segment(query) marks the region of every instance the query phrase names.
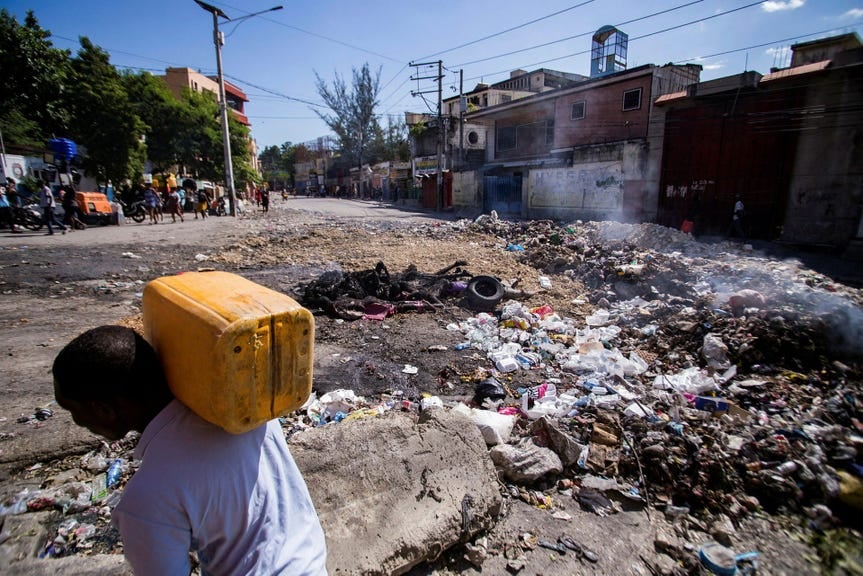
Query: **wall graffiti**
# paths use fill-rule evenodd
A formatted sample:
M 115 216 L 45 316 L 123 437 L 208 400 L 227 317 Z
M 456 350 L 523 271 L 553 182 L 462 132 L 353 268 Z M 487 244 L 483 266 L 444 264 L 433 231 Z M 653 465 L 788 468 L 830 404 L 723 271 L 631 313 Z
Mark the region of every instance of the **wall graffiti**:
M 580 164 L 569 168 L 539 169 L 530 171 L 528 181 L 528 191 L 531 208 L 563 208 L 575 210 L 591 210 L 600 211 L 617 210 L 622 206 L 624 183 L 621 161 Z

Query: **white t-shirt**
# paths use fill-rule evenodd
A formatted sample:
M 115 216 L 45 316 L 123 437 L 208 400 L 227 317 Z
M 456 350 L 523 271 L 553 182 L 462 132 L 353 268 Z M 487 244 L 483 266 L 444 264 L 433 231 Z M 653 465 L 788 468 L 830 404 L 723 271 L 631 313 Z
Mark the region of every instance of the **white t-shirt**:
M 135 457 L 143 462 L 127 485 L 121 501 L 113 513 L 113 521 L 121 533 L 126 557 L 138 576 L 188 576 L 191 568 L 188 551 L 197 549 L 203 575 L 326 575 L 326 548 L 324 534 L 305 483 L 291 456 L 278 421 L 274 420 L 244 434 L 233 435 L 202 419 L 175 399 L 148 424 L 135 450 Z

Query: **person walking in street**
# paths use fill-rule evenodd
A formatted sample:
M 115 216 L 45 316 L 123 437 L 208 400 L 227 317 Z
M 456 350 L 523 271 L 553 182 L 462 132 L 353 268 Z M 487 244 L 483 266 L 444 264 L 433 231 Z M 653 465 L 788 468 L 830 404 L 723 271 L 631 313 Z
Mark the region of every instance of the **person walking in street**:
M 265 189 L 261 189 L 261 204 L 263 212 L 268 212 L 269 206 L 270 201 L 269 190 Z
M 131 431 L 141 432 L 133 457 L 140 462 L 111 515 L 123 541 L 124 554 L 136 575 L 188 575 L 192 569 L 189 551 L 196 551 L 202 574 L 327 576 L 325 535 L 306 484 L 290 452 L 278 418 L 242 434 L 232 434 L 198 416 L 172 395 L 157 352 L 131 328 L 107 325 L 91 329 L 72 340 L 57 354 L 52 367 L 55 399 L 60 407 L 70 411 L 74 422 L 111 441 L 121 440 Z
M 17 185 L 14 179 L 10 178 L 7 178 L 6 190 L 7 198 L 11 208 L 15 208 L 20 207 L 20 199 L 17 188 Z
M 745 208 L 740 195 L 736 194 L 731 226 L 728 235 L 729 238 L 738 237 L 745 239 L 744 223 L 745 213 Z
M 159 206 L 160 202 L 158 195 L 152 187 L 153 186 L 148 186 L 144 192 L 144 203 L 148 213 L 150 224 L 158 224 L 158 220 L 157 207 Z
M 19 233 L 21 232 L 14 223 L 14 216 L 6 192 L 6 186 L 0 186 L 0 223 L 1 223 L 9 227 L 11 233 Z
M 41 180 L 37 180 L 37 186 L 40 190 L 39 197 L 40 206 L 43 211 L 43 224 L 47 224 L 48 230 L 47 235 L 54 235 L 53 225 L 57 225 L 61 230 L 64 236 L 66 232 L 66 226 L 61 222 L 56 219 L 55 212 L 56 202 L 53 193 L 48 185 Z
M 184 220 L 180 205 L 180 198 L 178 192 L 175 190 L 170 190 L 168 193 L 166 208 L 172 219 L 172 223 L 176 223 L 176 218 L 178 215 L 182 223 Z
M 202 214 L 201 215 L 202 219 L 207 219 L 207 212 L 209 205 L 209 198 L 205 191 L 202 189 L 196 192 L 196 200 L 197 200 L 195 208 L 195 219 L 198 219 L 198 213 Z
M 75 229 L 82 230 L 86 229 L 86 225 L 78 216 L 80 211 L 78 206 L 77 197 L 77 193 L 72 185 L 68 185 L 63 187 L 62 205 L 64 210 L 64 223 L 69 227 L 70 231 L 74 231 Z

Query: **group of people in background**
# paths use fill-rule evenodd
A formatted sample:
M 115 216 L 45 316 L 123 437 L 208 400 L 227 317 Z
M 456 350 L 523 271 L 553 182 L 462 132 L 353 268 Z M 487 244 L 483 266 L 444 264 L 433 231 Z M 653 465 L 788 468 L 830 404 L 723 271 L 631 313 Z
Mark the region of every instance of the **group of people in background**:
M 185 222 L 185 213 L 191 210 L 196 218 L 206 219 L 211 209 L 219 210 L 221 214 L 225 213 L 227 208 L 224 197 L 214 199 L 206 190 L 183 187 L 166 187 L 161 193 L 150 183 L 138 185 L 137 192 L 138 199 L 143 200 L 150 224 L 157 224 L 164 221 L 165 213 L 171 216 L 172 222 Z M 61 185 L 56 194 L 45 180 L 36 180 L 37 193 L 34 198 L 38 201 L 42 224 L 47 226 L 47 235 L 54 235 L 54 229 L 59 228 L 62 234 L 75 230 L 84 230 L 88 226 L 81 220 L 82 213 L 78 203 L 77 192 L 73 185 Z M 15 233 L 19 233 L 23 231 L 17 222 L 15 210 L 21 208 L 21 200 L 19 196 L 16 182 L 8 177 L 7 182 L 0 184 L 0 225 Z M 270 192 L 266 187 L 255 188 L 252 194 L 257 205 L 265 212 L 269 212 Z M 56 211 L 58 204 L 63 207 L 62 219 L 58 218 Z M 238 198 L 237 212 L 242 212 L 242 200 Z
M 41 212 L 41 221 L 48 229 L 47 235 L 54 235 L 54 227 L 59 228 L 64 235 L 67 230 L 84 230 L 87 226 L 80 218 L 80 210 L 77 200 L 77 192 L 73 185 L 61 185 L 58 191 L 60 202 L 63 209 L 63 220 L 58 219 L 55 213 L 57 205 L 57 197 L 48 184 L 42 180 L 36 180 L 36 186 L 38 191 L 36 196 Z M 15 210 L 21 209 L 21 199 L 18 192 L 16 183 L 12 178 L 8 178 L 6 183 L 0 186 L 0 223 L 6 227 L 13 233 L 19 233 L 23 231 L 16 221 Z
M 151 184 L 140 186 L 145 207 L 147 211 L 150 224 L 157 224 L 164 219 L 165 212 L 171 216 L 173 224 L 179 219 L 183 223 L 187 197 L 189 198 L 196 221 L 200 213 L 202 219 L 206 219 L 210 207 L 211 199 L 208 193 L 204 189 L 196 190 L 183 187 L 166 187 L 166 191 L 158 193 Z

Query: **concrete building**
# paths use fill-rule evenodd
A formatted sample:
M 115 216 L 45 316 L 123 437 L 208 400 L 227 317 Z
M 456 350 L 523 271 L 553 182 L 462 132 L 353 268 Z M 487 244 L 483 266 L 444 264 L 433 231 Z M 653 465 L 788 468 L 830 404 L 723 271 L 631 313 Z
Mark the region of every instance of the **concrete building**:
M 179 99 L 184 89 L 196 92 L 213 94 L 217 102 L 219 97 L 218 76 L 206 76 L 189 68 L 167 68 L 166 73 L 163 77 L 169 89 Z M 228 107 L 240 123 L 250 127 L 250 123 L 245 113 L 244 106 L 248 98 L 242 89 L 225 80 L 225 95 Z
M 699 80 L 701 67 L 697 65 L 667 66 L 644 65 L 633 69 L 620 71 L 581 81 L 569 87 L 553 90 L 467 114 L 466 121 L 486 126 L 486 159 L 481 171 L 456 176 L 453 186 L 453 205 L 469 205 L 481 198 L 482 209 L 529 218 L 582 219 L 614 219 L 630 221 L 651 221 L 656 215 L 663 131 L 662 127 L 664 111 L 654 108 L 653 101 L 659 95 L 678 91 Z
M 764 76 L 756 72 L 748 72 L 690 86 L 687 90 L 659 98 L 656 105 L 666 110 L 664 152 L 658 222 L 677 227 L 683 219 L 697 214 L 696 233 L 724 234 L 728 231 L 736 195 L 741 197 L 747 211 L 747 234 L 759 238 L 842 249 L 863 242 L 863 110 L 863 46 L 855 33 L 793 45 L 791 67 L 773 70 Z

